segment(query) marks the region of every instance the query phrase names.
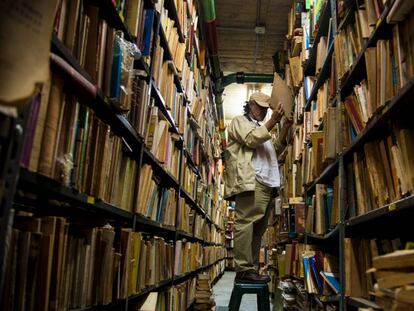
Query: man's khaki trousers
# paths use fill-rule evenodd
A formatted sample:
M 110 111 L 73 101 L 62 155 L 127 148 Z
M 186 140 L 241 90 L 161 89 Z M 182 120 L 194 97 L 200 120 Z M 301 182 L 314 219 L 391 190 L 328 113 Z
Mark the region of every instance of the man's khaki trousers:
M 256 181 L 255 191 L 249 191 L 236 195 L 236 206 L 235 210 L 236 214 L 234 240 L 234 246 L 236 269 L 237 272 L 253 269 L 259 265 L 259 254 L 262 237 L 267 228 L 269 215 L 271 210 L 270 205 L 272 198 L 272 188 L 263 185 Z

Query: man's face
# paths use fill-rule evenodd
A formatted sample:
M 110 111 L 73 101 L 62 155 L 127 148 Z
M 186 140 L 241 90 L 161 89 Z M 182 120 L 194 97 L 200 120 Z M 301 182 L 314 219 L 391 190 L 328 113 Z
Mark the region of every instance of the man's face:
M 257 122 L 258 121 L 263 121 L 267 113 L 267 108 L 259 106 L 255 101 L 252 101 L 250 104 L 251 110 L 251 114 Z

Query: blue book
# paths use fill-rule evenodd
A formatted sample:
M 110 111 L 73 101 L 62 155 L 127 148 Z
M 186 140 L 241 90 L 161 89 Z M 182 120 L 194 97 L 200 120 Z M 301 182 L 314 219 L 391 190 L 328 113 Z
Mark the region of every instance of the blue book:
M 315 263 L 315 259 L 312 255 L 312 257 L 309 257 L 309 263 L 311 267 L 312 273 L 313 271 L 314 278 L 316 281 L 319 293 L 323 293 L 323 288 L 322 281 L 317 270 Z
M 327 190 L 326 200 L 327 218 L 326 222 L 327 228 L 331 228 L 332 206 L 333 208 L 333 188 L 328 187 Z
M 351 141 L 354 141 L 356 139 L 358 135 L 351 122 L 349 122 L 350 131 L 351 137 Z
M 162 223 L 164 222 L 165 215 L 165 211 L 167 207 L 167 204 L 169 195 L 169 191 L 166 189 L 164 189 L 162 196 L 160 207 L 160 214 L 159 219 L 158 221 Z
M 145 18 L 143 35 L 142 44 L 143 48 L 142 49 L 142 55 L 145 56 L 150 56 L 151 49 L 151 45 L 153 34 L 154 14 L 154 10 L 153 8 L 151 9 L 147 9 L 145 13 Z
M 120 92 L 121 88 L 120 87 L 122 71 L 121 72 L 122 64 L 122 50 L 120 44 L 118 40 L 114 40 L 113 54 L 113 58 L 111 72 L 110 98 L 119 98 L 120 96 Z
M 309 273 L 308 258 L 309 257 L 303 257 L 304 271 L 305 281 L 306 287 L 308 292 L 311 292 L 311 279 L 308 279 L 311 277 Z
M 157 210 L 156 220 L 157 222 L 161 222 L 162 217 L 162 213 L 164 202 L 164 198 L 165 190 L 167 189 L 164 189 L 160 190 L 160 199 L 158 203 Z
M 341 287 L 336 275 L 335 274 L 331 272 L 327 272 L 321 271 L 320 274 L 325 281 L 332 289 L 336 294 L 339 294 L 341 291 Z

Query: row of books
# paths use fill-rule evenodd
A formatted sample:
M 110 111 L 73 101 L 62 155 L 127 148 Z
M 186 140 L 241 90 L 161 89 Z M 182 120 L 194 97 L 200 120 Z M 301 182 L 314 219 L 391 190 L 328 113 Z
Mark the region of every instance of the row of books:
M 399 126 L 394 126 L 390 132 L 383 138 L 366 143 L 363 148 L 363 152 L 357 152 L 353 154 L 353 161 L 347 165 L 346 169 L 347 173 L 348 190 L 349 216 L 351 217 L 363 214 L 373 209 L 378 208 L 395 201 L 413 192 L 413 180 L 414 170 L 411 159 L 414 153 L 411 142 L 414 137 L 413 129 Z
M 307 233 L 313 233 L 319 235 L 325 234 L 336 226 L 339 222 L 339 178 L 335 177 L 333 184 L 334 187 L 322 184 L 316 184 L 315 195 L 312 196 L 312 204 L 307 208 L 305 229 Z M 299 218 L 299 215 L 295 216 Z
M 214 243 L 222 245 L 224 245 L 224 233 L 221 229 L 217 229 L 214 225 L 207 225 L 206 227 L 205 225 L 204 236 L 204 240 L 210 243 Z
M 195 243 L 184 240 L 177 240 L 175 243 L 175 256 L 174 275 L 180 275 L 187 272 L 193 271 L 199 268 L 203 265 L 203 249 L 204 249 L 200 243 L 196 242 Z
M 144 301 L 135 304 L 135 310 L 143 311 L 150 310 L 158 311 L 169 310 L 174 311 L 183 310 L 187 310 L 190 306 L 195 297 L 195 292 L 196 278 L 192 278 L 179 284 L 172 286 L 165 290 L 158 292 L 152 292 L 146 297 Z
M 147 147 L 156 158 L 174 177 L 178 179 L 180 160 L 180 151 L 176 144 L 180 139 L 179 136 L 169 131 L 169 123 L 159 111 L 157 107 L 151 107 L 151 113 L 148 125 L 147 135 L 145 139 L 145 143 Z
M 190 215 L 190 226 L 193 226 L 194 228 L 194 235 L 196 238 L 203 239 L 206 226 L 206 220 L 200 215 L 194 212 L 193 211 Z
M 408 160 L 413 152 L 408 142 L 413 139 L 412 129 L 395 125 L 391 130 L 387 131 L 386 137 L 368 142 L 363 146 L 363 152 L 357 152 L 353 154 L 353 159 L 347 166 L 347 179 L 349 183 L 348 192 L 348 200 L 350 204 L 349 217 L 357 216 L 400 199 L 413 191 L 411 174 L 414 170 Z M 303 185 L 308 185 L 320 175 L 330 159 L 334 159 L 344 148 L 340 142 L 349 142 L 351 138 L 345 135 L 339 138 L 335 135 L 328 135 L 338 139 L 327 138 L 327 132 L 331 131 L 338 132 L 334 123 L 335 119 L 344 115 L 345 108 L 341 105 L 329 109 L 324 118 L 325 122 L 324 131 L 311 133 L 312 148 L 305 145 L 302 162 L 292 163 L 292 146 L 288 147 L 287 158 L 282 167 L 282 175 L 285 179 L 285 185 L 282 193 L 286 198 L 301 196 L 303 192 Z M 330 204 L 333 204 L 332 213 L 328 219 L 330 224 L 336 224 L 338 219 L 338 202 L 335 198 Z M 338 184 L 338 177 L 333 180 L 333 197 L 337 198 Z M 308 232 L 326 232 L 326 230 L 314 230 L 311 224 Z M 322 185 L 316 185 L 316 198 L 319 198 L 318 193 Z M 316 204 L 314 212 L 318 210 L 318 200 L 312 200 Z M 351 120 L 344 119 L 339 126 Z
M 128 42 L 122 39 L 123 34 L 108 26 L 107 21 L 101 17 L 106 16 L 99 7 L 86 4 L 80 0 L 72 1 L 60 0 L 56 13 L 54 30 L 57 36 L 74 55 L 96 83 L 108 97 L 114 98 L 121 108 L 129 109 L 129 96 L 128 91 L 130 87 L 129 81 L 133 70 L 133 58 L 131 52 L 140 49 L 146 56 L 150 55 L 151 43 L 151 38 L 149 34 L 152 28 L 150 16 L 154 14 L 152 9 L 144 10 L 143 1 L 128 1 L 126 7 L 126 23 L 130 27 L 132 34 L 138 38 L 136 42 Z
M 173 276 L 174 245 L 158 237 L 146 237 L 141 233 L 124 228 L 119 231 L 108 225 L 101 227 L 88 227 L 71 223 L 65 218 L 52 216 L 39 218 L 19 215 L 15 217 L 10 247 L 6 263 L 6 284 L 3 295 L 5 298 L 3 308 L 7 310 L 18 309 L 57 310 L 80 308 L 89 306 L 107 304 L 114 300 L 123 298 L 136 293 L 145 287 Z
M 409 54 L 409 49 L 405 48 L 402 42 L 406 44 L 408 36 L 402 34 L 398 31 L 410 22 L 410 16 L 401 23 L 394 26 L 392 39 L 386 40 L 378 40 L 375 46 L 367 48 L 365 55 L 365 64 L 367 77 L 354 87 L 352 93 L 334 107 L 330 107 L 329 81 L 322 85 L 318 91 L 317 100 L 312 102 L 311 112 L 304 112 L 304 126 L 297 126 L 293 142 L 294 149 L 292 150 L 295 161 L 302 159 L 302 165 L 295 163 L 296 170 L 300 165 L 302 170 L 301 182 L 305 185 L 310 184 L 315 178 L 319 176 L 323 169 L 343 151 L 362 131 L 372 118 L 375 113 L 398 92 L 410 76 L 408 72 L 410 67 L 405 66 L 410 62 L 402 61 L 396 62 L 398 55 L 402 55 L 403 51 Z M 338 66 L 343 63 L 337 55 L 348 55 L 348 52 L 339 46 L 335 49 L 337 66 L 336 71 L 340 70 Z M 303 102 L 303 94 L 299 91 L 296 103 Z M 312 142 L 312 149 L 301 142 Z M 300 189 L 302 185 L 297 183 L 295 189 Z M 350 38 L 345 38 L 344 41 L 351 42 Z M 405 56 L 399 59 L 411 59 Z M 317 131 L 323 125 L 323 131 Z M 370 93 L 369 89 L 376 90 Z M 406 68 L 401 71 L 401 67 Z
M 196 198 L 197 184 L 197 182 L 198 178 L 196 174 L 187 162 L 187 158 L 186 160 L 185 158 L 184 163 L 187 164 L 182 166 L 182 175 L 181 185 L 186 192 L 194 199 Z
M 341 290 L 339 286 L 338 276 L 339 272 L 339 262 L 337 257 L 319 250 L 315 246 L 302 244 L 295 242 L 292 244 L 286 244 L 285 249 L 282 253 L 277 255 L 277 261 L 279 272 L 279 277 L 295 276 L 299 278 L 303 278 L 305 282 L 306 290 L 309 293 L 325 295 L 331 295 L 334 293 L 339 293 Z
M 6 279 L 9 285 L 5 289 L 8 299 L 4 301 L 6 309 L 17 307 L 24 308 L 35 308 L 41 310 L 54 310 L 79 308 L 88 306 L 106 304 L 114 300 L 124 298 L 137 293 L 144 288 L 171 278 L 174 270 L 177 274 L 196 270 L 202 266 L 210 264 L 224 257 L 224 248 L 210 246 L 203 249 L 199 243 L 176 241 L 175 248 L 173 244 L 159 237 L 147 237 L 142 234 L 123 227 L 119 232 L 110 226 L 88 228 L 80 225 L 69 223 L 67 219 L 60 217 L 45 217 L 39 218 L 24 216 L 16 216 L 7 263 L 9 268 Z
M 144 164 L 141 168 L 141 175 L 139 187 L 140 191 L 138 195 L 138 200 L 139 204 L 137 204 L 135 212 L 161 224 L 174 227 L 176 225 L 177 203 L 177 194 L 175 188 L 163 188 L 158 185 L 156 179 L 153 175 L 153 170 L 150 165 Z
M 384 310 L 388 309 L 401 310 L 412 310 L 414 307 L 414 302 L 413 298 L 414 288 L 411 281 L 414 273 L 414 267 L 412 263 L 414 256 L 413 250 L 396 250 L 394 252 L 379 256 L 374 257 L 372 261 L 372 268 L 378 287 L 375 287 L 374 293 L 376 301 Z
M 72 187 L 81 192 L 91 195 L 129 211 L 133 211 L 136 173 L 137 169 L 135 161 L 127 156 L 128 149 L 121 139 L 112 132 L 109 126 L 98 119 L 92 110 L 79 103 L 79 99 L 73 95 L 65 92 L 65 83 L 62 75 L 53 73 L 50 83 L 44 84 L 41 93 L 36 96 L 32 104 L 28 124 L 31 130 L 26 133 L 21 164 L 30 171 L 39 173 L 57 180 L 66 186 Z
M 400 239 L 389 240 L 381 239 L 374 239 L 370 240 L 362 239 L 355 239 L 345 238 L 345 295 L 368 298 L 371 293 L 379 291 L 375 288 L 390 289 L 410 284 L 400 282 L 405 278 L 401 278 L 401 270 L 405 270 L 404 274 L 409 274 L 409 270 L 412 269 L 412 264 L 404 265 L 400 258 L 404 258 L 404 254 L 400 257 L 397 255 L 405 252 L 409 253 L 407 264 L 412 256 L 412 251 L 402 251 L 404 246 Z M 378 283 L 378 287 L 374 286 Z
M 152 292 L 143 300 L 133 304 L 134 309 L 140 311 L 154 310 L 161 311 L 163 310 L 174 311 L 186 310 L 193 305 L 195 310 L 206 310 L 205 294 L 209 292 L 211 296 L 211 289 L 210 287 L 213 281 L 217 279 L 224 271 L 223 261 L 221 261 L 196 276 L 178 284 L 168 288 L 169 289 L 156 292 Z M 209 289 L 205 290 L 208 284 Z
M 180 275 L 200 268 L 204 266 L 210 265 L 221 259 L 225 257 L 225 249 L 220 246 L 203 246 L 197 242 L 191 242 L 184 240 L 177 240 L 175 243 L 175 250 L 174 273 L 176 275 Z
M 179 37 L 178 30 L 176 26 L 174 21 L 170 19 L 166 13 L 166 9 L 161 15 L 161 21 L 162 31 L 164 31 L 165 36 L 167 40 L 168 45 L 172 55 L 171 54 L 175 67 L 178 72 L 182 72 L 184 64 L 186 61 L 185 57 L 186 47 L 185 43 L 179 41 Z
M 221 246 L 208 246 L 203 248 L 203 266 L 210 265 L 224 258 L 225 257 L 226 249 Z

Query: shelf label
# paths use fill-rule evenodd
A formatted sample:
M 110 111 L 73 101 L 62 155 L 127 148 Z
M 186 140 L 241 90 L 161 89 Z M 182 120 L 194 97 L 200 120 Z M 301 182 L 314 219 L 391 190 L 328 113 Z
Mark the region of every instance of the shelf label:
M 95 198 L 91 196 L 87 196 L 87 203 L 91 204 L 95 204 Z
M 376 26 L 376 28 L 378 28 L 382 21 L 382 20 L 380 17 L 377 21 Z
M 414 249 L 414 242 L 407 242 L 406 245 L 405 249 L 409 250 Z
M 393 211 L 394 211 L 398 208 L 397 207 L 396 203 L 391 203 L 388 208 L 390 212 Z

